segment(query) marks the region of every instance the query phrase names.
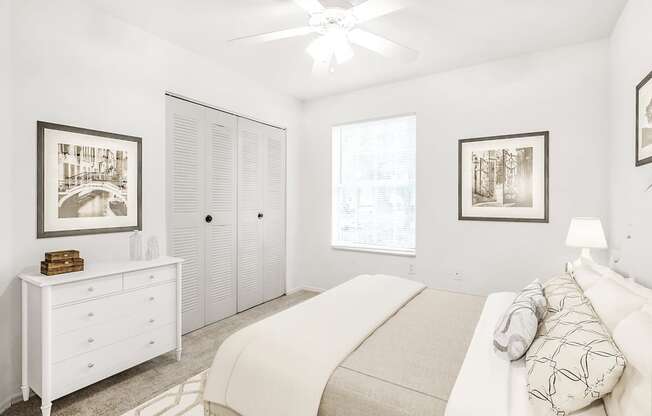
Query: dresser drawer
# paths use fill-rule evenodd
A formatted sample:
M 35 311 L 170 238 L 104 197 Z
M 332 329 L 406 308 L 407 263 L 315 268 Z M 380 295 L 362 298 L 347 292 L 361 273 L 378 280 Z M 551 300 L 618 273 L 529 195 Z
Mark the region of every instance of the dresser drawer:
M 52 292 L 52 303 L 54 306 L 72 302 L 80 301 L 91 298 L 118 292 L 122 290 L 123 284 L 123 280 L 122 275 L 115 275 L 76 283 L 70 283 L 53 287 Z
M 115 300 L 120 297 L 120 302 L 116 302 L 115 309 L 120 311 L 120 315 L 116 315 L 113 319 L 56 335 L 53 339 L 52 354 L 52 359 L 54 363 L 113 344 L 149 331 L 158 327 L 176 322 L 176 284 L 166 284 L 114 297 L 109 297 L 101 300 Z M 74 305 L 75 309 L 85 304 Z M 94 300 L 86 303 L 95 303 Z
M 176 325 L 167 325 L 115 344 L 56 363 L 52 368 L 52 375 L 53 397 L 57 398 L 96 382 L 109 376 L 155 357 L 176 348 Z
M 53 362 L 56 363 L 90 351 L 96 350 L 125 340 L 163 326 L 175 323 L 176 311 L 172 306 L 134 316 L 126 316 L 122 319 L 78 330 L 55 337 L 53 344 Z
M 72 305 L 63 306 L 53 310 L 53 335 L 58 335 L 119 319 L 131 314 L 148 311 L 152 308 L 161 308 L 176 309 L 176 283 L 156 286 L 143 288 L 136 291 L 122 293 L 111 296 L 90 300 Z
M 168 267 L 153 268 L 124 274 L 124 281 L 125 289 L 137 288 L 159 283 L 176 280 L 176 266 L 166 266 Z

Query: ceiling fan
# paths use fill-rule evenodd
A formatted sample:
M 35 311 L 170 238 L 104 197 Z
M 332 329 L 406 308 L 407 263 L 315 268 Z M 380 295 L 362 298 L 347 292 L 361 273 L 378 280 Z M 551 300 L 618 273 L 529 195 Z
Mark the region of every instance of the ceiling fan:
M 334 71 L 335 63 L 341 64 L 353 58 L 354 52 L 352 44 L 365 48 L 389 58 L 397 58 L 407 61 L 415 60 L 420 54 L 414 50 L 360 28 L 357 25 L 394 12 L 406 7 L 406 0 L 367 0 L 363 2 L 359 0 L 348 0 L 354 6 L 349 8 L 335 7 L 326 7 L 318 0 L 293 0 L 297 5 L 305 10 L 309 16 L 308 25 L 289 29 L 233 39 L 230 42 L 247 43 L 258 43 L 314 34 L 320 35 L 311 42 L 306 51 L 314 59 L 313 72 L 318 75 Z

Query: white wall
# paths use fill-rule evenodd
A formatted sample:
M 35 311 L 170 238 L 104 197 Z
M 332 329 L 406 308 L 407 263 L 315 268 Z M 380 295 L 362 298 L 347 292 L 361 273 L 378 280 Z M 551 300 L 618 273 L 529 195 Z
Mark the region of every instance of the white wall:
M 165 90 L 171 91 L 273 123 L 288 127 L 289 177 L 296 176 L 294 159 L 300 102 L 269 90 L 219 66 L 213 62 L 163 41 L 141 30 L 92 9 L 82 0 L 22 0 L 13 2 L 13 104 L 13 134 L 10 141 L 3 137 L 3 150 L 7 152 L 6 142 L 13 142 L 13 149 L 4 154 L 2 166 L 13 163 L 11 167 L 10 191 L 3 191 L 5 204 L 14 208 L 11 231 L 3 222 L 3 241 L 9 239 L 13 248 L 11 265 L 2 262 L 0 281 L 0 402 L 19 391 L 19 286 L 14 276 L 23 267 L 38 263 L 46 250 L 78 248 L 86 259 L 126 258 L 128 254 L 128 233 L 38 240 L 35 238 L 36 198 L 36 120 L 42 120 L 143 137 L 143 226 L 145 234 L 165 237 L 165 143 Z M 0 48 L 4 47 L 7 24 L 0 20 Z M 293 188 L 289 184 L 289 211 L 293 213 Z M 6 76 L 0 72 L 0 82 L 6 81 Z M 9 55 L 0 51 L 2 59 Z
M 328 288 L 360 273 L 386 273 L 406 276 L 410 262 L 416 265 L 417 278 L 432 287 L 475 293 L 519 288 L 535 278 L 546 278 L 563 270 L 564 261 L 575 257 L 577 252 L 564 248 L 564 238 L 572 216 L 597 216 L 605 218 L 607 213 L 606 171 L 607 111 L 607 41 L 602 41 L 499 61 L 306 103 L 303 118 L 304 133 L 300 145 L 300 240 L 289 260 L 301 273 L 299 285 Z M 332 250 L 330 246 L 331 168 L 331 126 L 340 123 L 413 112 L 417 115 L 417 258 Z M 550 130 L 550 224 L 534 224 L 457 221 L 457 145 L 460 138 Z
M 616 266 L 623 272 L 639 279 L 648 286 L 652 286 L 652 258 L 650 251 L 652 244 L 652 191 L 645 192 L 646 188 L 652 184 L 652 164 L 635 167 L 635 87 L 652 69 L 652 2 L 648 0 L 629 0 L 612 34 L 610 48 L 610 144 L 609 150 L 611 170 L 610 180 L 610 245 L 616 249 L 615 257 L 621 257 L 621 262 Z
M 14 142 L 11 132 L 11 67 L 10 62 L 11 52 L 10 0 L 0 0 L 0 138 L 1 148 L 4 154 L 0 166 L 0 176 L 5 193 L 12 181 L 12 149 Z M 17 317 L 16 313 L 20 300 L 16 293 L 7 293 L 0 289 L 0 413 L 8 404 L 9 396 L 16 392 L 15 378 L 16 370 L 16 351 L 17 345 L 14 338 L 19 322 L 15 322 Z M 6 286 L 6 277 L 12 274 L 11 233 L 13 204 L 8 202 L 10 198 L 6 197 L 0 205 L 0 280 L 2 287 Z

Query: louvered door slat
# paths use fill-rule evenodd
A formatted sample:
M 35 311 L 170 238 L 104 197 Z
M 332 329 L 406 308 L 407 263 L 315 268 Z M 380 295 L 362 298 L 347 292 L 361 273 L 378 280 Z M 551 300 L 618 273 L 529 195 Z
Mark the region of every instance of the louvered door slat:
M 262 124 L 238 118 L 238 262 L 238 311 L 244 310 L 263 302 L 263 294 L 262 219 L 258 219 L 258 214 L 263 212 L 263 168 L 262 143 L 264 139 Z
M 206 173 L 206 210 L 214 219 L 206 225 L 206 258 L 205 302 L 206 308 L 205 325 L 235 314 L 237 310 L 236 237 L 236 212 L 235 208 L 237 143 L 236 138 L 236 117 L 216 110 L 206 109 L 207 128 L 206 147 L 207 168 Z
M 265 169 L 264 175 L 265 179 L 264 200 L 264 247 L 263 251 L 264 275 L 264 301 L 278 297 L 285 293 L 285 131 L 280 129 L 266 126 L 264 153 Z
M 196 227 L 175 227 L 170 234 L 170 238 L 171 252 L 176 256 L 185 259 L 183 268 L 182 307 L 183 313 L 193 313 L 201 308 L 201 293 L 202 289 L 200 280 L 201 272 L 200 258 L 201 242 Z
M 203 204 L 203 174 L 205 166 L 201 157 L 203 153 L 205 116 L 202 108 L 185 102 L 168 97 L 166 105 L 167 117 L 166 131 L 168 166 L 167 174 L 168 190 L 168 206 L 167 210 L 169 251 L 171 255 L 185 259 L 183 267 L 182 294 L 182 322 L 183 332 L 187 333 L 204 325 L 204 271 Z

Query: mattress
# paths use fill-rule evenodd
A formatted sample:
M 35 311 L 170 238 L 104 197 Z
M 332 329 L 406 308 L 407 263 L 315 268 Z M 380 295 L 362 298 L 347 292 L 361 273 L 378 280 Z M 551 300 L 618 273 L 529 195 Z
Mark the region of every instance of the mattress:
M 483 307 L 484 297 L 427 289 L 414 298 L 381 326 L 338 366 L 331 376 L 324 391 L 317 416 L 426 416 L 443 416 L 447 401 L 454 384 Z M 240 416 L 231 410 L 214 403 L 206 403 L 209 416 Z

